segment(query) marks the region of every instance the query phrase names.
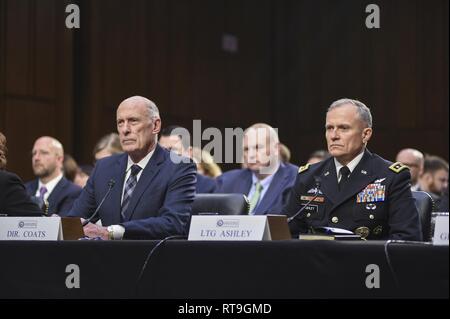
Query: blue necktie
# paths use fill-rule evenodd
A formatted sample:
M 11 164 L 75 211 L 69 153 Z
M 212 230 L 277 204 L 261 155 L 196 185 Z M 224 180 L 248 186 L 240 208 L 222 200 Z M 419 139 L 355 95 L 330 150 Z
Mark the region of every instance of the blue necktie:
M 124 193 L 121 210 L 121 217 L 122 221 L 126 221 L 127 219 L 126 211 L 127 211 L 131 198 L 133 192 L 137 184 L 137 175 L 141 169 L 142 168 L 137 165 L 133 165 L 132 167 L 131 165 L 131 173 L 126 182 Z

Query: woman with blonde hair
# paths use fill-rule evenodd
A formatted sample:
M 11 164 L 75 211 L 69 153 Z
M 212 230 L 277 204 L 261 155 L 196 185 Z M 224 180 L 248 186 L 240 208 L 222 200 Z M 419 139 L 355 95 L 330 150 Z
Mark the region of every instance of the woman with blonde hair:
M 116 133 L 111 133 L 102 137 L 97 143 L 94 148 L 93 153 L 95 160 L 98 160 L 105 157 L 110 156 L 114 154 L 121 153 L 123 152 L 120 142 L 119 135 Z
M 218 164 L 215 163 L 213 158 L 210 153 L 204 150 L 198 148 L 194 147 L 192 149 L 193 158 L 197 165 L 197 173 L 214 178 L 221 175 L 222 173 L 221 169 Z

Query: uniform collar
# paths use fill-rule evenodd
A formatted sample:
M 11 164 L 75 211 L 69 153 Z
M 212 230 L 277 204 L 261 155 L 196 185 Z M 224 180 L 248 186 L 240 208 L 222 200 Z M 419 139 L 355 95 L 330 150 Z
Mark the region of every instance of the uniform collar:
M 350 170 L 350 174 L 352 173 L 361 160 L 364 154 L 364 148 L 355 158 L 346 165 L 349 169 Z M 335 158 L 334 157 L 334 162 L 336 170 L 337 177 L 339 180 L 339 173 L 340 169 L 345 165 L 343 165 Z

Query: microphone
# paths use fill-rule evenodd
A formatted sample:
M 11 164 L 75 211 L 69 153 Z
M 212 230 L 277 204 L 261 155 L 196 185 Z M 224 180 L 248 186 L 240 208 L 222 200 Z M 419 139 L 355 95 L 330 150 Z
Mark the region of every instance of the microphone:
M 315 192 L 312 198 L 302 207 L 292 216 L 287 219 L 288 224 L 289 223 L 293 220 L 306 209 L 312 201 L 318 197 L 320 191 L 321 179 L 320 177 L 314 176 L 315 184 Z
M 98 212 L 106 198 L 107 198 L 115 184 L 115 180 L 114 179 L 110 179 L 108 183 L 108 186 L 109 188 L 105 195 L 102 199 L 100 203 L 97 207 L 93 214 L 87 219 L 82 223 L 82 225 L 83 227 L 90 223 L 93 218 L 95 218 L 98 213 Z

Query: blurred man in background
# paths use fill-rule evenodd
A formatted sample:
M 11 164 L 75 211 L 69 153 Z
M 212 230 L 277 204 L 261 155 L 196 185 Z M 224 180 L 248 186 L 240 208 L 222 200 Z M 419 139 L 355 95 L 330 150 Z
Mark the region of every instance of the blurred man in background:
M 406 148 L 401 150 L 396 157 L 396 161 L 401 163 L 409 167 L 411 176 L 411 190 L 415 191 L 419 189 L 419 183 L 418 185 L 419 178 L 423 172 L 424 162 L 424 158 L 423 154 L 419 151 L 415 149 L 410 148 Z
M 46 210 L 48 215 L 56 214 L 62 216 L 66 216 L 72 207 L 73 204 L 80 194 L 81 188 L 70 181 L 63 176 L 63 168 L 64 152 L 62 144 L 53 137 L 44 136 L 37 139 L 34 144 L 32 152 L 32 165 L 33 171 L 37 179 L 31 181 L 26 184 L 27 191 L 29 195 L 34 197 L 40 204 L 48 203 Z
M 226 172 L 217 178 L 218 186 L 216 193 L 240 193 L 245 195 L 249 198 L 250 204 L 249 213 L 254 215 L 267 214 L 279 214 L 287 200 L 288 193 L 294 182 L 298 167 L 281 161 L 279 151 L 279 141 L 278 134 L 275 129 L 268 125 L 263 123 L 259 123 L 251 126 L 244 133 L 243 148 L 244 146 L 243 159 L 245 168 Z

